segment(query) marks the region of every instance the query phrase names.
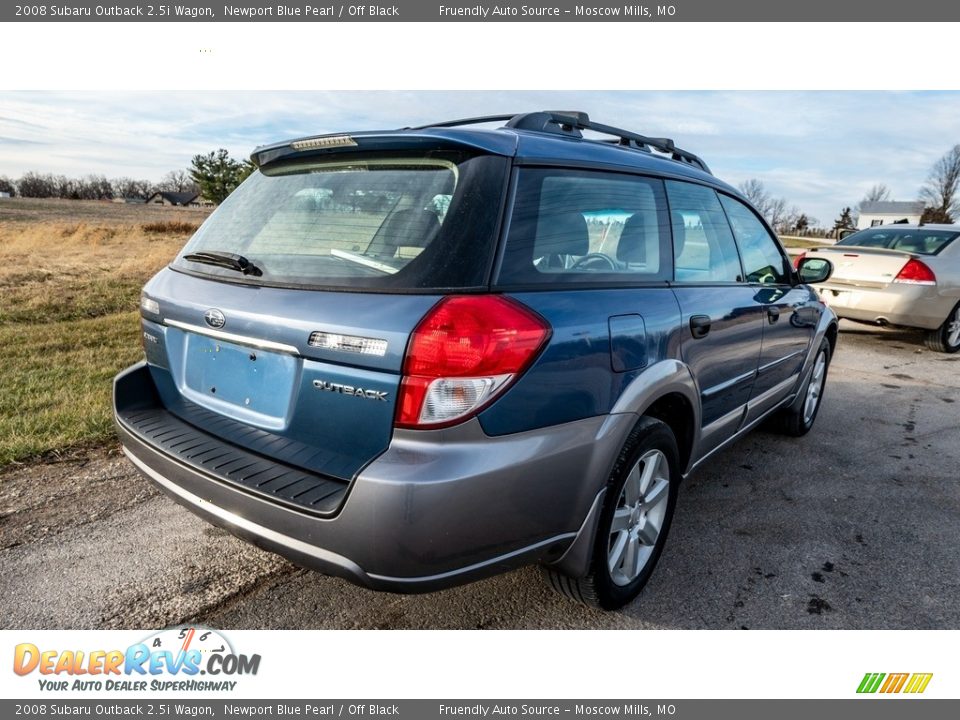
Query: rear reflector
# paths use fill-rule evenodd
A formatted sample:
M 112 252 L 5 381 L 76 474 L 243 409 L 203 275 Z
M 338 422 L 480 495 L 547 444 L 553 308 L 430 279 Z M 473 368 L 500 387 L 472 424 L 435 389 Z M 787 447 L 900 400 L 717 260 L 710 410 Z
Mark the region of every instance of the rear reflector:
M 911 258 L 903 267 L 895 278 L 893 282 L 920 285 L 936 285 L 936 277 L 932 270 L 925 264 L 915 258 Z
M 550 329 L 544 320 L 523 305 L 499 295 L 448 296 L 430 310 L 411 335 L 405 359 L 396 422 L 397 427 L 417 428 L 438 427 L 454 424 L 474 415 L 497 396 L 531 364 L 550 336 Z
M 141 310 L 149 314 L 155 315 L 159 315 L 160 310 L 159 305 L 156 301 L 142 294 L 140 304 Z

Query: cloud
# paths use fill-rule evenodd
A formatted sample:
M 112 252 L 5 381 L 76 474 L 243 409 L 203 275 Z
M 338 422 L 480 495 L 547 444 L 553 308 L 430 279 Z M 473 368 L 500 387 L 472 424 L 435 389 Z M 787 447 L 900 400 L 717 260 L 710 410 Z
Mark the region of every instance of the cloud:
M 451 118 L 548 108 L 585 110 L 600 121 L 655 136 L 668 136 L 705 159 L 717 175 L 734 185 L 753 176 L 762 180 L 770 191 L 828 225 L 844 205 L 854 205 L 874 183 L 886 183 L 896 199 L 914 199 L 932 164 L 959 139 L 960 92 L 716 92 L 576 91 L 472 92 L 141 92 L 0 92 L 0 175 L 18 176 L 27 170 L 72 175 L 93 173 L 158 179 L 167 171 L 188 166 L 191 156 L 225 146 L 234 156 L 246 156 L 257 145 L 306 134 L 400 127 Z

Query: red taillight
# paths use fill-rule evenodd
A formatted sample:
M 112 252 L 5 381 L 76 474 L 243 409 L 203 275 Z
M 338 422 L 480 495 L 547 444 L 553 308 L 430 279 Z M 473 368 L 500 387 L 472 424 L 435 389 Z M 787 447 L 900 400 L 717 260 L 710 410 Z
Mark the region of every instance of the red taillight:
M 506 388 L 510 381 L 527 368 L 549 337 L 550 329 L 543 319 L 519 303 L 498 295 L 448 296 L 431 309 L 412 333 L 404 361 L 396 422 L 399 427 L 418 428 L 448 425 L 470 417 Z
M 934 273 L 926 264 L 915 258 L 911 258 L 902 268 L 894 280 L 895 283 L 903 283 L 923 285 L 936 285 L 936 278 Z
M 794 269 L 799 269 L 800 262 L 806 257 L 806 252 L 803 252 L 794 257 L 793 264 Z

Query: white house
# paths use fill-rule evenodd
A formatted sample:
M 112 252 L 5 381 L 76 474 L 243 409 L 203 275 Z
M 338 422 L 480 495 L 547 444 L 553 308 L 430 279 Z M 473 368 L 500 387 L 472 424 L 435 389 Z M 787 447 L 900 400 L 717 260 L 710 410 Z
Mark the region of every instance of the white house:
M 881 201 L 864 203 L 860 209 L 856 228 L 860 229 L 896 223 L 905 223 L 916 224 L 920 222 L 925 204 L 921 201 Z

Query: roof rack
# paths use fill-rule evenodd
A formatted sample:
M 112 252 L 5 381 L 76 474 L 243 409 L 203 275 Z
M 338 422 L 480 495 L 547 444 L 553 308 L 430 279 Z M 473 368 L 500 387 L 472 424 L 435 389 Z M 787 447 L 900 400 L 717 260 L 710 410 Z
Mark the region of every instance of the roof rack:
M 672 160 L 689 164 L 707 173 L 712 174 L 706 163 L 697 155 L 677 147 L 672 139 L 650 137 L 615 127 L 591 121 L 587 113 L 576 111 L 538 111 L 512 115 L 498 115 L 482 116 L 442 122 L 405 129 L 418 130 L 440 127 L 453 127 L 505 121 L 508 128 L 555 134 L 571 137 L 582 138 L 582 130 L 587 130 L 614 137 L 606 142 L 647 152 L 655 150 L 669 156 Z

